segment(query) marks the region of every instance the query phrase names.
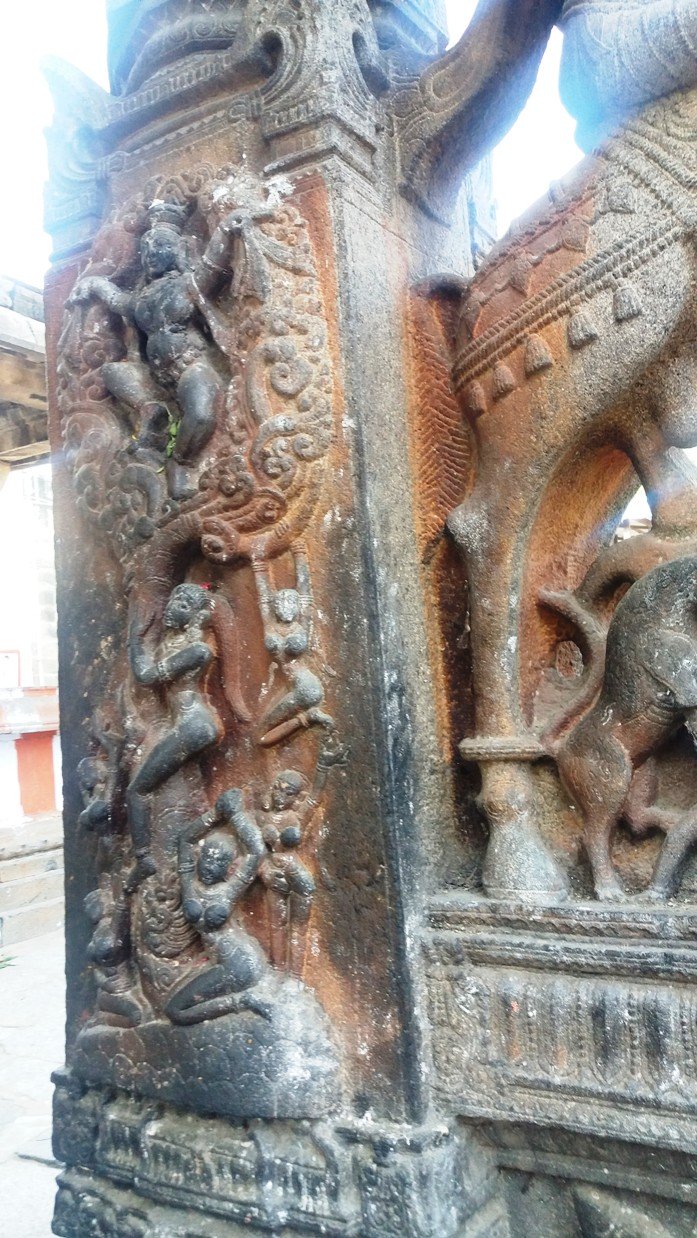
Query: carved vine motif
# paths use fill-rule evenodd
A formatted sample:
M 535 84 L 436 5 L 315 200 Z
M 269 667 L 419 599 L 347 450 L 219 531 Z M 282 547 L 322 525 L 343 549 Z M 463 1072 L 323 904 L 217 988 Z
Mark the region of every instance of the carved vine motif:
M 217 1017 L 251 1015 L 274 1027 L 305 999 L 299 988 L 280 1011 L 277 973 L 302 977 L 313 892 L 311 828 L 330 769 L 345 758 L 325 703 L 321 656 L 315 648 L 310 561 L 302 537 L 321 496 L 333 426 L 333 385 L 322 291 L 305 220 L 280 192 L 230 169 L 203 169 L 152 183 L 107 223 L 68 301 L 58 371 L 65 446 L 79 509 L 122 570 L 128 595 L 128 679 L 111 674 L 116 716 L 110 741 L 101 736 L 80 766 L 84 805 L 78 827 L 100 834 L 100 886 L 85 904 L 95 930 L 89 950 L 99 988 L 97 1016 L 85 1034 L 84 1053 L 101 1053 L 100 1028 L 141 1028 L 146 1044 L 150 1025 L 198 1027 Z M 281 687 L 246 701 L 241 681 L 240 660 L 248 658 L 246 634 L 228 587 L 191 578 L 191 563 L 211 572 L 254 568 L 257 632 Z M 259 759 L 299 740 L 300 768 L 275 771 L 265 796 Z M 268 948 L 248 930 L 242 908 L 257 885 L 268 910 Z M 206 761 L 225 768 L 228 789 L 211 796 Z M 234 787 L 237 754 L 243 751 L 247 786 Z M 313 789 L 305 771 L 314 758 Z

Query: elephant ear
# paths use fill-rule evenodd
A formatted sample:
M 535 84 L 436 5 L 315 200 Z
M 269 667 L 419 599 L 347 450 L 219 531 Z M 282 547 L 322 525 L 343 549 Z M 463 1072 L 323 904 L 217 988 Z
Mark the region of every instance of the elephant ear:
M 655 633 L 655 642 L 645 641 L 641 660 L 642 664 L 652 677 L 672 692 L 679 707 L 686 709 L 697 707 L 697 645 L 686 636 L 669 630 L 661 630 Z

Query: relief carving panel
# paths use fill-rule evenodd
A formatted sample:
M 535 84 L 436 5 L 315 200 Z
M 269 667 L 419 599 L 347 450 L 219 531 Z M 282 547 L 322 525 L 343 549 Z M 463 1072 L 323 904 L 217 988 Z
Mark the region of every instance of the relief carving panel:
M 323 654 L 316 641 L 311 562 L 303 537 L 322 502 L 334 425 L 334 385 L 323 296 L 306 222 L 281 192 L 231 168 L 202 167 L 182 176 L 155 179 L 109 219 L 69 297 L 59 349 L 59 399 L 66 455 L 85 528 L 103 544 L 127 598 L 127 650 L 113 661 L 78 772 L 84 805 L 77 827 L 98 840 L 99 885 L 84 903 L 93 930 L 88 949 L 97 991 L 95 1011 L 77 1038 L 73 1067 L 86 1081 L 115 1083 L 207 1111 L 264 1116 L 315 1115 L 335 1104 L 337 1058 L 326 1018 L 303 978 L 315 886 L 314 857 L 328 778 L 347 756 L 328 706 Z M 290 1067 L 303 1054 L 301 1073 Z

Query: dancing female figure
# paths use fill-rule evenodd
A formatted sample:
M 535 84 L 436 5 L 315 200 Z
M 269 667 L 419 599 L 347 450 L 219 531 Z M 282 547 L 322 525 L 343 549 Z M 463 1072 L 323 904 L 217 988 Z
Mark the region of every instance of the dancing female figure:
M 232 211 L 216 228 L 202 257 L 192 262 L 182 231 L 188 210 L 176 204 L 157 201 L 149 207 L 149 225 L 139 248 L 143 275 L 134 291 L 126 291 L 102 276 L 86 276 L 77 283 L 66 304 L 73 305 L 95 299 L 136 328 L 144 336 L 147 366 L 137 357 L 102 364 L 102 379 L 109 393 L 139 416 L 139 440 L 146 443 L 153 438 L 154 428 L 164 422 L 176 426 L 171 457 L 165 464 L 171 493 L 176 500 L 187 497 L 193 490 L 187 471 L 212 436 L 226 390 L 214 363 L 210 336 L 221 338 L 213 298 L 230 279 L 233 245 L 248 232 L 251 220 L 267 218 L 271 211 L 260 205 L 256 211 Z M 163 401 L 171 394 L 179 409 L 173 417 Z
M 212 625 L 218 638 L 218 651 L 223 663 L 223 679 L 226 698 L 238 721 L 249 721 L 250 716 L 241 697 L 239 685 L 239 652 L 235 628 L 228 615 L 228 604 L 220 597 L 213 598 L 207 590 L 196 584 L 183 583 L 172 591 L 163 616 L 165 634 L 154 658 L 143 646 L 144 633 L 136 621 L 131 625 L 129 648 L 132 671 L 139 684 L 152 687 L 160 684 L 165 690 L 170 716 L 170 728 L 150 751 L 129 783 L 126 795 L 129 822 L 136 858 L 135 866 L 126 881 L 126 888 L 131 894 L 140 883 L 155 872 L 156 864 L 151 852 L 150 796 L 188 762 L 222 739 L 224 731 L 220 718 L 207 697 L 202 683 L 216 655 L 205 638 L 205 629 Z

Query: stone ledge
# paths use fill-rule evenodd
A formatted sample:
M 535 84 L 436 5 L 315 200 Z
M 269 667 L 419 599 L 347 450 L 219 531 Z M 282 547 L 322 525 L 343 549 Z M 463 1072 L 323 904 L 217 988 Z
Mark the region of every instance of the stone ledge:
M 446 1113 L 548 1126 L 697 1152 L 697 1008 L 693 985 L 697 974 L 697 908 L 678 904 L 657 908 L 636 904 L 609 907 L 594 903 L 538 908 L 449 894 L 431 903 L 428 916 L 433 929 L 424 942 L 437 1093 Z

